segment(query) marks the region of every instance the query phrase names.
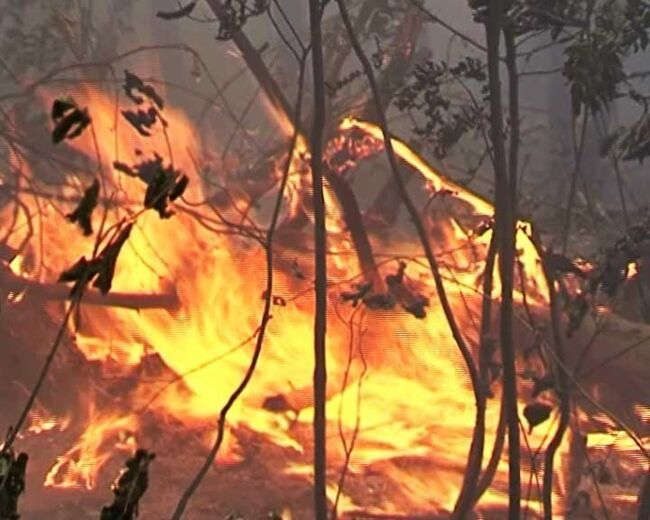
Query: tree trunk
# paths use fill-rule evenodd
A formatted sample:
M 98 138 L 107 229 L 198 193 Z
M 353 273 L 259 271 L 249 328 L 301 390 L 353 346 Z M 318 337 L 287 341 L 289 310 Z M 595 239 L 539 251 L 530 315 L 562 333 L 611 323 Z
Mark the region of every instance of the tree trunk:
M 314 107 L 310 142 L 314 220 L 315 280 L 315 301 L 314 342 L 315 368 L 314 373 L 314 420 L 313 424 L 314 436 L 314 504 L 316 520 L 328 520 L 326 488 L 326 395 L 327 391 L 326 352 L 327 306 L 327 253 L 325 211 L 325 205 L 323 187 L 323 147 L 325 123 L 325 88 L 321 24 L 322 12 L 319 0 L 310 0 L 310 18 L 314 98 Z
M 499 269 L 502 287 L 501 293 L 500 338 L 503 368 L 503 382 L 508 432 L 509 476 L 509 518 L 519 518 L 521 497 L 520 454 L 520 441 L 517 402 L 517 389 L 513 335 L 513 299 L 516 219 L 514 213 L 512 187 L 513 178 L 509 178 L 505 152 L 503 110 L 500 75 L 500 40 L 504 7 L 504 0 L 490 0 L 488 8 L 487 34 L 488 52 L 488 68 L 490 95 L 490 113 L 491 139 L 493 147 L 496 192 L 495 223 L 499 240 Z

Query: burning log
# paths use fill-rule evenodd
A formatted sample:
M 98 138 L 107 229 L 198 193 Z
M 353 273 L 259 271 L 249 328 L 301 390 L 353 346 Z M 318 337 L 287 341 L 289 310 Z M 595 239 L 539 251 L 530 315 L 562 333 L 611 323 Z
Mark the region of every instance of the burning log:
M 142 309 L 163 309 L 172 310 L 178 307 L 180 303 L 178 296 L 174 290 L 160 294 L 145 294 L 112 292 L 105 295 L 95 290 L 87 290 L 84 294 L 83 303 L 90 305 L 119 307 L 137 310 Z M 59 284 L 35 282 L 14 274 L 7 266 L 3 264 L 0 268 L 0 289 L 3 294 L 11 293 L 24 293 L 39 299 L 59 301 L 66 301 L 71 299 L 70 291 L 68 287 Z

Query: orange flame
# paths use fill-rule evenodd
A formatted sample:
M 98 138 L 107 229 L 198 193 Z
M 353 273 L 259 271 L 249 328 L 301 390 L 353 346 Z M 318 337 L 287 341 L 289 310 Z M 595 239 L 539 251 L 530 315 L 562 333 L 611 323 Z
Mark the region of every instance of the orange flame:
M 99 152 L 104 196 L 120 203 L 123 209 L 111 208 L 106 214 L 106 226 L 115 223 L 124 213 L 137 211 L 143 195 L 142 183 L 112 171 L 112 161 L 137 162 L 136 147 L 143 156 L 171 151 L 175 166 L 191 177 L 190 188 L 174 217 L 163 221 L 150 211 L 141 216 L 120 256 L 114 280 L 114 291 L 156 293 L 173 283 L 181 303 L 179 309 L 139 311 L 83 306 L 76 344 L 89 360 L 102 362 L 106 371 L 129 374 L 154 352 L 179 379 L 143 381 L 129 398 L 127 411 L 90 409 L 87 427 L 76 445 L 58 459 L 46 477 L 45 486 L 92 488 L 113 450 L 133 449 L 138 422 L 135 412 L 147 409 L 177 419 L 189 427 L 204 427 L 206 419 L 213 419 L 242 378 L 251 357 L 251 334 L 257 329 L 262 303 L 259 298 L 266 278 L 263 251 L 251 249 L 242 238 L 216 233 L 204 224 L 216 221 L 206 201 L 208 194 L 193 164 L 202 155 L 194 130 L 182 113 L 165 109 L 170 135 L 159 130 L 148 141 L 139 138 L 115 119 L 116 108 L 110 98 L 90 90 L 82 94 L 91 111 L 94 128 L 70 144 L 84 153 Z M 329 421 L 348 439 L 358 431 L 350 469 L 361 474 L 372 463 L 381 466 L 401 487 L 400 496 L 385 496 L 375 507 L 381 511 L 451 509 L 457 497 L 473 427 L 474 405 L 470 383 L 437 300 L 427 267 L 410 261 L 406 273 L 431 301 L 425 319 L 419 320 L 397 309 L 378 312 L 355 309 L 340 302 L 337 288 L 330 292 L 331 321 L 328 329 Z M 304 453 L 311 414 L 313 307 L 309 292 L 310 254 L 278 252 L 275 269 L 276 293 L 288 304 L 274 307 L 259 368 L 247 393 L 233 406 L 229 419 L 230 432 L 242 425 L 264 434 L 272 442 Z M 46 198 L 40 205 L 43 248 L 29 250 L 45 268 L 39 274 L 20 263 L 21 274 L 53 282 L 61 271 L 92 250 L 92 238 L 81 237 Z M 452 258 L 464 268 L 445 267 L 453 281 L 447 289 L 462 323 L 470 332 L 481 309 L 476 286 L 484 265 L 468 252 L 469 237 L 452 221 L 449 239 L 460 246 Z M 422 175 L 435 191 L 450 190 L 477 215 L 492 217 L 493 207 L 487 202 L 441 176 L 400 140 L 393 140 L 398 156 Z M 310 189 L 306 141 L 301 137 L 291 164 L 289 195 L 293 201 Z M 543 296 L 545 284 L 536 253 L 521 222 L 517 243 L 528 281 Z M 366 136 L 359 157 L 378 150 L 382 135 L 375 125 L 347 118 L 340 129 L 356 128 Z M 333 287 L 342 287 L 359 273 L 354 264 L 338 257 L 329 275 Z M 344 229 L 335 200 L 328 192 L 328 225 L 332 231 Z M 499 414 L 499 397 L 489 403 L 486 431 L 495 432 Z M 340 467 L 346 458 L 342 447 L 331 439 L 330 466 Z M 506 504 L 506 494 L 494 488 L 484 497 L 485 504 Z M 429 461 L 421 470 L 407 471 L 400 461 L 409 458 Z M 67 194 L 78 194 L 81 187 L 75 172 L 69 173 Z M 297 278 L 286 266 L 296 258 L 307 274 Z M 310 470 L 298 462 L 288 463 L 287 473 L 309 474 Z M 333 234 L 330 248 L 348 250 L 347 239 Z M 343 494 L 341 510 L 353 510 L 357 505 L 353 497 Z M 225 459 L 236 458 L 234 437 L 229 434 Z M 490 240 L 490 232 L 470 239 L 485 250 Z M 283 396 L 285 407 L 269 407 L 272 396 Z M 542 427 L 530 440 L 540 443 L 544 433 Z M 404 238 L 394 238 L 389 245 L 404 247 Z M 476 333 L 468 332 L 468 339 L 477 344 Z M 507 471 L 501 466 L 498 478 L 503 479 Z M 25 198 L 25 204 L 32 208 L 35 201 Z M 406 244 L 417 257 L 417 246 Z M 17 244 L 23 236 L 15 235 L 11 240 Z M 2 214 L 0 222 L 9 222 L 9 216 Z M 486 446 L 495 441 L 489 432 Z

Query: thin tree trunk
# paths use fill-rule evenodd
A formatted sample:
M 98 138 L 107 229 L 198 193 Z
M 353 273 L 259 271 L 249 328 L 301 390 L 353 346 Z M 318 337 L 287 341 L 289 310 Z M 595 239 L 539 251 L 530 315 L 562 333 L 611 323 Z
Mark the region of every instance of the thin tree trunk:
M 314 394 L 314 417 L 313 421 L 314 441 L 314 504 L 316 520 L 328 520 L 326 488 L 326 392 L 327 382 L 326 359 L 327 295 L 327 272 L 325 212 L 325 204 L 323 190 L 323 145 L 325 125 L 325 109 L 324 70 L 321 27 L 322 12 L 319 0 L 310 0 L 310 17 L 314 98 L 314 105 L 310 143 L 311 153 L 312 186 L 313 196 L 315 255 L 315 301 L 314 346 L 315 363 L 313 388 Z
M 499 240 L 499 268 L 502 288 L 501 295 L 500 336 L 503 370 L 503 391 L 508 429 L 509 479 L 509 517 L 516 519 L 520 517 L 521 504 L 520 443 L 515 362 L 513 335 L 513 300 L 516 220 L 512 203 L 514 196 L 511 192 L 513 180 L 508 175 L 504 138 L 503 106 L 502 101 L 500 73 L 500 40 L 504 7 L 504 0 L 490 0 L 486 30 L 488 49 L 488 69 L 490 93 L 490 108 L 491 134 L 495 164 L 495 182 L 496 188 L 495 225 Z

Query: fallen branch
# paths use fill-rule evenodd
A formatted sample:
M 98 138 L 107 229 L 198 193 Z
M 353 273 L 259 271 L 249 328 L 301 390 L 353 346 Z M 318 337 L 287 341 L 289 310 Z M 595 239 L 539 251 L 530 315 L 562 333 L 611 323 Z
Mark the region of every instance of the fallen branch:
M 128 308 L 136 310 L 149 309 L 163 309 L 172 310 L 178 308 L 180 303 L 177 293 L 173 290 L 159 294 L 152 294 L 111 292 L 103 295 L 100 291 L 88 289 L 84 295 L 83 304 L 89 305 Z M 7 268 L 0 267 L 0 291 L 5 294 L 9 292 L 16 293 L 23 293 L 28 296 L 39 299 L 58 301 L 71 301 L 70 288 L 61 284 L 36 282 L 16 275 Z

